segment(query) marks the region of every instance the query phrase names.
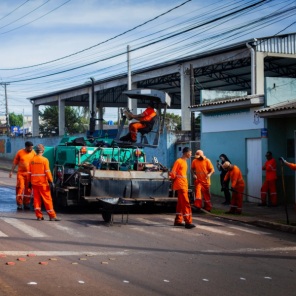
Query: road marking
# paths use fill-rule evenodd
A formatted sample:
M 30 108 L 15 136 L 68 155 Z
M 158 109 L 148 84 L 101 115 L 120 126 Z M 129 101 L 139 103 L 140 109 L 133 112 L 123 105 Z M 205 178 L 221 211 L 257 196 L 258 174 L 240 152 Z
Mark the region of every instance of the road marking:
M 161 224 L 163 223 L 148 220 L 145 218 L 141 218 L 137 217 L 136 220 L 141 222 L 142 223 L 149 225 L 159 226 L 160 227 L 165 227 L 163 226 L 167 227 L 169 225 L 165 224 Z M 170 221 L 172 221 L 171 218 Z
M 23 232 L 32 237 L 47 237 L 47 235 L 33 227 L 26 225 L 24 222 L 14 218 L 8 218 L 2 217 L 1 219 L 5 222 L 9 224 Z M 35 222 L 38 223 L 44 223 L 42 222 Z
M 1 231 L 0 232 L 0 237 L 8 237 L 6 234 Z
M 212 227 L 214 226 L 209 226 L 197 225 L 197 229 L 201 229 L 204 230 L 218 234 L 220 234 L 229 236 L 233 236 L 236 235 L 232 232 L 230 232 L 223 230 Z
M 233 250 L 205 250 L 201 252 L 210 253 L 219 253 L 217 254 L 224 253 L 245 253 L 264 252 L 283 252 L 296 251 L 296 246 L 294 247 L 283 247 L 265 248 L 260 249 L 256 248 L 248 248 Z
M 99 252 L 75 251 L 42 251 L 30 250 L 28 251 L 1 251 L 1 254 L 4 254 L 8 256 L 25 256 L 30 253 L 34 253 L 37 256 L 91 256 L 125 256 L 130 254 L 126 251 L 108 251 L 104 252 L 104 251 Z
M 67 227 L 57 223 L 52 224 L 52 226 L 56 228 L 57 228 L 57 229 L 67 233 L 68 235 L 76 237 L 85 237 L 86 235 L 77 231 L 77 230 Z
M 257 230 L 254 230 L 246 227 L 232 226 L 226 223 L 221 223 L 210 220 L 205 219 L 201 218 L 196 218 L 193 220 L 202 221 L 209 224 L 213 224 L 219 226 L 227 227 L 233 229 L 253 234 L 260 235 L 265 234 L 263 235 L 270 234 L 270 233 Z
M 158 236 L 163 236 L 162 234 L 149 231 L 146 230 L 146 229 L 138 227 L 132 226 L 130 229 L 144 233 L 150 235 L 160 237 Z
M 229 228 L 245 232 L 257 235 L 268 235 L 271 233 L 259 231 L 256 230 L 252 230 L 248 228 L 235 226 L 229 226 Z
M 233 226 L 228 225 L 230 224 L 224 223 L 221 224 L 221 223 L 210 220 L 199 218 L 193 219 L 196 220 L 202 221 L 209 224 L 219 225 L 217 226 L 222 226 L 237 230 L 244 232 L 245 232 L 258 235 L 262 235 L 262 234 L 266 235 L 270 234 L 270 233 L 257 230 L 253 230 L 249 228 L 245 227 Z
M 227 231 L 216 228 L 214 227 L 216 226 L 206 226 L 198 224 L 195 226 L 197 227 L 193 229 L 195 230 L 199 230 L 200 229 L 204 230 L 218 234 L 220 234 L 229 236 L 233 236 L 236 235 L 232 232 Z M 194 222 L 200 220 L 205 222 L 214 224 L 218 226 L 222 226 L 225 227 L 225 225 L 216 222 L 212 223 L 211 221 L 204 219 L 194 219 Z M 163 218 L 166 220 L 171 220 L 171 218 Z

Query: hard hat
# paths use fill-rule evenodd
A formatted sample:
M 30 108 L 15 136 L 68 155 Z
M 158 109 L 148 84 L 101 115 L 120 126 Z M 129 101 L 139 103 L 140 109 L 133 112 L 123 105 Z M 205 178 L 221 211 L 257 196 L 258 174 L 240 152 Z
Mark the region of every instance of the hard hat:
M 202 158 L 202 160 L 205 156 L 202 150 L 197 150 L 195 154 L 195 158 L 199 158 L 198 159 Z
M 229 161 L 225 161 L 222 166 L 223 169 L 225 170 L 229 168 L 231 164 Z

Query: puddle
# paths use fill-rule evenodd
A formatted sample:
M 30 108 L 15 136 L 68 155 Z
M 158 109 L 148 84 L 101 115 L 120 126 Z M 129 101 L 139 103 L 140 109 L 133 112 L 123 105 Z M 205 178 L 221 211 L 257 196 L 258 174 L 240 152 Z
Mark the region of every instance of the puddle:
M 15 212 L 16 210 L 16 209 L 15 188 L 12 188 L 0 187 L 0 212 Z

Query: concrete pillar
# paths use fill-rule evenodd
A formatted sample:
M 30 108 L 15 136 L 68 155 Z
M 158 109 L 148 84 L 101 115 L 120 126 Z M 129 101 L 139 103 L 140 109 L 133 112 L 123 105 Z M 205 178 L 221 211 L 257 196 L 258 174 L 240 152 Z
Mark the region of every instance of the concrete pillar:
M 98 130 L 103 130 L 103 114 L 104 116 L 103 108 L 101 104 L 100 103 L 98 107 L 97 105 L 98 111 L 98 119 L 99 119 L 98 123 L 99 127 L 98 125 Z
M 58 102 L 59 118 L 58 123 L 59 121 L 59 136 L 64 136 L 65 134 L 65 101 L 60 98 L 59 98 Z
M 32 136 L 35 137 L 39 136 L 39 107 L 37 104 L 37 106 L 33 104 L 32 105 Z
M 264 63 L 265 53 L 261 52 L 256 52 L 256 68 L 255 66 L 256 72 L 256 76 L 255 74 L 256 80 L 256 94 L 264 94 Z
M 191 130 L 191 113 L 189 108 L 187 108 L 191 105 L 190 100 L 190 66 L 185 64 L 182 64 L 180 68 L 180 77 L 181 101 L 181 121 L 182 131 L 187 131 Z
M 137 114 L 137 100 L 128 98 L 128 102 L 127 106 L 132 113 Z M 132 83 L 131 86 L 132 87 L 128 90 L 136 89 L 137 87 L 137 83 Z

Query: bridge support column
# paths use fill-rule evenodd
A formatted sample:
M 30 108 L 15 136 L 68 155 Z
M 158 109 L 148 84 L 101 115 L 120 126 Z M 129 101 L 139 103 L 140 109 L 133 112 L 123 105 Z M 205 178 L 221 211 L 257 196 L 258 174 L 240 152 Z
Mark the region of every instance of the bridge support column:
M 191 113 L 189 108 L 187 108 L 191 105 L 190 100 L 190 66 L 185 64 L 182 64 L 180 70 L 180 75 L 181 101 L 181 121 L 182 131 L 187 131 L 191 130 Z
M 64 136 L 65 134 L 65 101 L 60 98 L 59 99 L 58 103 L 59 117 L 59 136 Z
M 32 136 L 35 137 L 39 136 L 39 105 L 36 106 L 33 102 L 32 107 Z

